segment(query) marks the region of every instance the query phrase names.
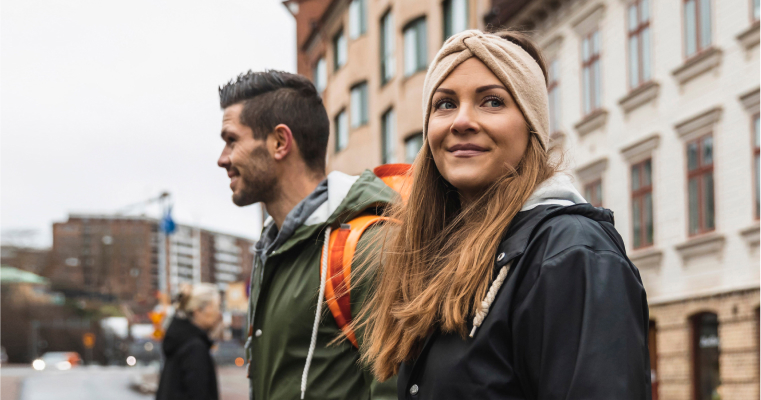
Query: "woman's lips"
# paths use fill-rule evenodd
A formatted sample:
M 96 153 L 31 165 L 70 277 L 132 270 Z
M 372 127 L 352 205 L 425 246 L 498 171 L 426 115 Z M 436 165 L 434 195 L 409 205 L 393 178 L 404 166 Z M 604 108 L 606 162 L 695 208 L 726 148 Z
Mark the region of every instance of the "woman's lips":
M 451 151 L 452 155 L 459 158 L 465 158 L 477 156 L 485 153 L 485 151 L 483 150 L 453 150 L 455 151 Z
M 457 144 L 448 148 L 448 151 L 454 156 L 460 158 L 465 158 L 477 156 L 486 153 L 487 149 L 477 145 L 469 143 L 460 143 L 462 144 Z

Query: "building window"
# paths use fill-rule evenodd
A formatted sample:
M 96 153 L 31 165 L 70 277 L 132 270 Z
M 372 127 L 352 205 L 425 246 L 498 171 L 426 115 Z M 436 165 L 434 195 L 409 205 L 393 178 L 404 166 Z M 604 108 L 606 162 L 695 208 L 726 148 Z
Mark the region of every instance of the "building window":
M 751 0 L 751 20 L 754 22 L 759 21 L 760 17 L 761 7 L 760 2 L 761 4 L 761 0 Z
M 468 27 L 468 0 L 445 0 L 443 4 L 443 31 L 444 35 L 443 39 L 445 40 L 454 35 L 467 29 Z
M 559 80 L 560 76 L 559 69 L 559 62 L 556 57 L 549 62 L 548 81 L 548 95 L 549 105 L 550 127 L 550 134 L 552 134 L 560 131 L 560 99 Z
M 347 147 L 349 139 L 349 131 L 347 118 L 345 110 L 342 110 L 335 118 L 334 122 L 335 138 L 335 151 L 339 152 Z
M 651 79 L 651 62 L 650 57 L 651 51 L 649 7 L 649 0 L 637 0 L 628 6 L 628 12 L 629 62 L 629 84 L 631 89 L 636 88 Z
M 761 165 L 760 160 L 761 146 L 760 117 L 757 113 L 753 118 L 754 164 L 755 185 L 754 189 L 755 197 L 755 206 L 754 210 L 755 218 L 758 220 L 761 212 L 761 177 L 759 177 Z
M 382 84 L 384 84 L 392 78 L 395 74 L 395 59 L 394 55 L 395 51 L 394 23 L 393 18 L 393 14 L 389 11 L 381 18 L 381 41 L 380 45 L 381 53 L 381 76 Z
M 334 66 L 334 70 L 338 70 L 346 63 L 347 59 L 347 42 L 342 30 L 337 33 L 333 40 Z
M 313 79 L 317 92 L 319 93 L 323 92 L 326 86 L 327 82 L 327 70 L 325 58 L 321 57 L 314 66 L 313 71 Z
M 684 0 L 684 30 L 685 40 L 684 45 L 686 58 L 690 58 L 698 52 L 707 48 L 711 45 L 711 7 L 710 0 Z
M 369 113 L 368 108 L 368 87 L 367 82 L 362 82 L 352 87 L 350 95 L 351 105 L 351 127 L 354 128 L 364 125 L 368 122 L 368 117 Z
M 651 160 L 649 159 L 631 166 L 631 185 L 632 207 L 633 239 L 633 245 L 635 249 L 653 245 L 653 212 L 652 189 L 652 175 Z
M 711 231 L 715 228 L 714 207 L 713 158 L 713 142 L 711 134 L 692 141 L 687 144 L 687 151 L 689 215 L 689 234 L 693 235 Z
M 427 66 L 427 47 L 426 22 L 425 18 L 420 18 L 407 25 L 403 32 L 404 40 L 404 72 L 405 76 L 410 76 L 416 72 L 421 70 L 425 70 Z
M 584 190 L 586 200 L 594 207 L 602 207 L 603 202 L 602 193 L 602 179 L 597 180 L 592 182 L 585 185 Z
M 350 3 L 349 14 L 350 23 L 349 30 L 351 39 L 355 39 L 367 32 L 367 0 L 354 0 Z
M 423 143 L 423 136 L 422 132 L 409 137 L 405 141 L 405 162 L 409 164 L 413 163 L 418 153 L 422 147 Z
M 692 328 L 692 346 L 694 397 L 693 398 L 697 400 L 711 400 L 720 398 L 717 390 L 720 383 L 719 364 L 720 353 L 719 326 L 719 322 L 716 314 L 708 312 L 704 312 L 693 316 L 690 320 Z
M 600 35 L 598 30 L 595 30 L 583 38 L 582 45 L 582 63 L 583 105 L 584 115 L 587 115 L 600 108 L 601 104 L 600 45 Z
M 396 132 L 396 123 L 394 109 L 390 109 L 384 113 L 382 117 L 382 163 L 385 164 L 396 162 L 395 154 Z
M 658 391 L 657 354 L 657 330 L 656 321 L 650 319 L 649 323 L 648 336 L 648 347 L 650 358 L 650 365 L 652 400 L 658 400 Z

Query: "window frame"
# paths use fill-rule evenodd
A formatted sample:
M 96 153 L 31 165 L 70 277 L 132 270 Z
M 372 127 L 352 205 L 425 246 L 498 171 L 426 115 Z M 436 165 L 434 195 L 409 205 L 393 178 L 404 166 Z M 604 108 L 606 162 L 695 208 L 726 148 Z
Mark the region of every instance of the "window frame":
M 686 142 L 685 147 L 686 185 L 687 184 L 686 196 L 687 204 L 687 229 L 688 237 L 692 237 L 715 231 L 716 229 L 716 216 L 714 166 L 715 164 L 715 143 L 713 136 L 713 132 L 709 132 Z M 704 204 L 705 199 L 703 195 L 706 194 L 704 188 L 704 177 L 710 174 L 713 182 L 713 193 L 710 194 L 713 198 L 713 226 L 708 228 L 705 223 L 706 216 L 704 213 L 705 209 Z M 690 208 L 690 200 L 689 183 L 692 178 L 697 178 L 697 183 L 698 201 L 697 205 L 698 209 L 698 222 L 697 231 L 693 233 L 690 224 L 690 214 L 692 210 Z M 710 165 L 704 165 L 703 159 L 704 141 L 706 137 L 711 137 L 712 143 L 712 159 Z M 697 143 L 697 167 L 691 171 L 689 165 L 689 146 L 693 143 Z
M 404 141 L 405 163 L 412 164 L 422 148 L 424 144 L 423 132 L 419 131 L 409 135 L 405 137 Z M 415 157 L 411 158 L 409 157 L 408 148 L 408 144 L 414 140 L 416 140 L 419 138 L 420 140 L 420 145 L 415 153 Z
M 403 74 L 406 79 L 416 74 L 421 71 L 425 71 L 428 65 L 427 26 L 427 20 L 425 15 L 423 15 L 412 19 L 405 24 L 402 30 L 403 46 Z M 414 29 L 415 33 L 415 68 L 411 71 L 407 71 L 407 33 L 410 29 Z
M 327 79 L 328 75 L 327 70 L 327 61 L 324 55 L 321 55 L 313 65 L 312 68 L 313 82 L 318 93 L 322 93 L 327 86 Z M 324 82 L 322 82 L 322 87 L 319 86 L 320 80 L 320 62 L 324 63 L 323 64 L 323 68 Z
M 581 50 L 580 52 L 582 64 L 580 81 L 582 86 L 581 96 L 582 110 L 583 117 L 587 117 L 597 111 L 602 109 L 602 77 L 601 54 L 602 40 L 599 26 L 591 30 L 582 37 L 581 44 Z M 590 72 L 590 88 L 586 87 L 583 79 L 584 71 L 588 68 Z M 588 40 L 590 51 L 589 59 L 585 60 L 583 52 L 584 42 Z M 588 89 L 590 89 L 589 95 L 590 103 L 590 107 L 587 111 L 584 99 Z M 598 34 L 598 48 L 596 54 L 594 51 L 594 35 Z M 598 65 L 599 74 L 595 73 L 594 64 Z M 599 91 L 599 98 L 595 95 Z
M 397 132 L 396 123 L 396 115 L 393 107 L 389 107 L 381 115 L 381 164 L 387 164 L 396 162 L 396 130 Z M 389 115 L 393 118 L 392 131 L 390 134 L 386 131 L 390 128 L 388 123 Z
M 340 70 L 348 61 L 348 44 L 346 38 L 343 27 L 337 31 L 332 40 L 333 54 L 333 62 L 334 72 Z M 342 64 L 339 64 L 339 45 L 338 41 L 342 38 L 343 40 L 343 46 L 344 59 Z
M 700 399 L 699 395 L 701 383 L 701 373 L 700 362 L 698 353 L 701 349 L 700 344 L 700 327 L 704 316 L 708 315 L 712 315 L 716 317 L 717 338 L 720 342 L 717 344 L 719 361 L 721 357 L 720 334 L 721 322 L 719 321 L 718 314 L 710 311 L 703 311 L 694 314 L 689 317 L 689 322 L 691 333 L 691 340 L 690 347 L 692 369 L 691 373 L 692 387 L 692 399 Z M 721 366 L 719 362 L 718 373 L 721 377 Z
M 345 137 L 346 141 L 343 147 L 340 146 L 341 131 L 339 131 L 341 127 L 341 122 L 340 120 L 342 116 L 346 119 L 349 117 L 346 114 L 347 111 L 346 108 L 342 108 L 334 117 L 334 135 L 335 137 L 334 150 L 336 154 L 348 148 L 350 135 L 349 132 L 349 124 L 348 120 L 346 121 L 345 128 L 346 128 Z
M 356 40 L 367 33 L 368 18 L 367 11 L 367 0 L 351 0 L 349 6 L 349 38 L 352 40 Z M 358 16 L 353 14 L 357 11 L 359 19 L 357 24 L 355 17 Z
M 585 200 L 590 204 L 595 207 L 603 207 L 604 202 L 603 193 L 603 184 L 602 177 L 598 178 L 585 183 L 584 188 L 584 192 Z M 592 190 L 592 189 L 599 186 L 599 198 L 595 197 L 594 199 L 590 198 L 593 196 L 588 196 L 587 193 L 590 193 L 594 196 L 598 195 L 596 191 Z
M 653 246 L 655 239 L 653 182 L 652 175 L 653 167 L 652 158 L 650 157 L 630 165 L 629 169 L 630 173 L 631 217 L 632 223 L 632 248 L 636 250 Z M 651 203 L 650 224 L 653 229 L 652 236 L 652 241 L 648 243 L 647 220 L 645 210 L 645 197 L 650 193 Z M 639 243 L 636 242 L 637 237 L 634 231 L 635 221 L 634 208 L 636 202 L 640 208 L 640 228 Z M 645 165 L 650 163 L 650 171 L 649 184 L 645 185 Z M 634 189 L 634 169 L 638 169 L 639 180 L 637 189 Z
M 652 16 L 651 9 L 652 0 L 632 0 L 627 6 L 625 11 L 626 15 L 627 45 L 627 78 L 627 84 L 630 91 L 636 89 L 653 80 L 652 73 L 652 64 L 650 67 L 650 75 L 647 79 L 643 78 L 645 49 L 643 49 L 643 32 L 647 29 L 650 36 L 649 44 L 652 47 L 652 35 L 651 22 Z M 637 36 L 637 85 L 632 85 L 631 54 L 631 38 Z M 629 26 L 629 10 L 633 5 L 636 9 L 636 18 L 637 24 L 636 29 L 632 30 L 631 26 Z M 643 1 L 647 1 L 648 10 L 647 11 L 648 19 L 644 23 L 642 20 L 642 11 Z M 652 48 L 647 51 L 652 55 Z
M 685 60 L 689 60 L 698 56 L 713 46 L 713 37 L 714 33 L 713 24 L 713 13 L 714 8 L 711 0 L 682 0 L 682 21 L 683 27 L 682 31 L 683 37 L 682 43 L 683 49 L 683 57 Z M 688 55 L 687 36 L 687 15 L 686 4 L 693 1 L 695 5 L 694 19 L 695 17 L 695 49 L 694 53 Z M 707 1 L 709 6 L 709 23 L 710 35 L 708 44 L 705 46 L 702 45 L 701 24 L 701 12 L 700 7 L 702 1 Z
M 754 202 L 753 204 L 755 220 L 759 220 L 761 216 L 761 207 L 758 206 L 761 204 L 761 190 L 760 177 L 759 165 L 761 165 L 761 141 L 759 129 L 759 124 L 761 124 L 761 113 L 756 112 L 751 118 L 751 147 L 753 150 L 753 157 L 752 161 L 753 175 Z
M 367 79 L 362 81 L 358 82 L 351 86 L 349 99 L 350 103 L 350 109 L 349 122 L 350 130 L 356 129 L 369 124 L 369 87 Z M 361 107 L 359 111 L 355 111 L 355 106 L 354 95 L 358 89 L 359 101 Z M 356 116 L 360 117 L 355 122 L 355 118 L 355 112 L 359 112 Z
M 442 43 L 446 41 L 450 37 L 462 31 L 454 32 L 454 11 L 453 5 L 456 0 L 443 0 L 441 4 L 442 8 Z M 461 0 L 465 2 L 465 30 L 469 29 L 470 5 L 469 0 Z M 448 27 L 452 32 L 448 34 L 447 29 Z M 451 23 L 449 22 L 447 17 L 451 17 Z
M 392 9 L 389 8 L 381 17 L 379 26 L 380 34 L 380 76 L 381 86 L 383 86 L 390 81 L 396 76 L 396 60 L 395 56 L 396 48 L 396 41 L 394 20 Z M 388 33 L 388 43 L 390 48 L 387 55 L 386 48 L 386 38 L 385 33 Z M 385 25 L 387 17 L 389 20 L 389 25 L 387 28 Z M 386 73 L 388 65 L 391 68 L 388 68 L 389 74 Z

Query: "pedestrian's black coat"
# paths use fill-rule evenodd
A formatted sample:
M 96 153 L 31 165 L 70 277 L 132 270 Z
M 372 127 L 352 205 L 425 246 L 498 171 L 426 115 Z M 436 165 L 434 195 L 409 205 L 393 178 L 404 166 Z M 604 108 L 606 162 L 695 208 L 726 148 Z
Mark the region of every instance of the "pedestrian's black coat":
M 212 343 L 207 334 L 187 319 L 174 318 L 168 328 L 162 346 L 165 357 L 165 361 L 156 397 L 157 400 L 218 400 L 217 378 L 214 363 L 209 352 Z
M 428 337 L 417 360 L 401 365 L 398 380 L 398 399 L 420 400 L 473 399 L 538 399 L 595 400 L 650 399 L 650 368 L 647 341 L 649 315 L 646 297 L 638 270 L 627 258 L 622 240 L 613 226 L 613 212 L 584 203 L 566 207 L 550 205 L 519 213 L 510 225 L 495 255 L 495 278 L 502 267 L 512 262 L 512 266 L 485 320 L 473 338 L 463 339 L 459 334 L 436 331 Z

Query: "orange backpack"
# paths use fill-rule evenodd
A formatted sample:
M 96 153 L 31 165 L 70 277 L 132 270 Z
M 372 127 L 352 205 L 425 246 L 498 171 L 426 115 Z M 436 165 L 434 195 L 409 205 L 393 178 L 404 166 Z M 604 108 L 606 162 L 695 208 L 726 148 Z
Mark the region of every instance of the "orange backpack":
M 351 274 L 351 265 L 359 240 L 364 232 L 371 226 L 388 218 L 372 214 L 363 214 L 345 223 L 338 229 L 332 231 L 329 238 L 327 264 L 327 278 L 325 290 L 325 298 L 336 322 L 347 338 L 357 348 L 358 344 L 354 333 L 350 326 L 352 320 L 350 300 Z M 373 172 L 390 187 L 399 193 L 404 201 L 408 198 L 411 185 L 410 164 L 386 164 L 375 168 Z M 322 262 L 319 267 L 323 268 Z

